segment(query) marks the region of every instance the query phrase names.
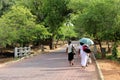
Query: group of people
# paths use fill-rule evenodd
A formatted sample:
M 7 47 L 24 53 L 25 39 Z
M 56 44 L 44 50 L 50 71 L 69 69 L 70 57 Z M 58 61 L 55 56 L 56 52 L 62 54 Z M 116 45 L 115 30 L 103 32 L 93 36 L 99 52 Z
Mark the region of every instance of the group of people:
M 72 66 L 74 65 L 74 56 L 77 52 L 79 57 L 80 56 L 81 61 L 80 59 L 81 67 L 84 69 L 87 67 L 89 59 L 90 59 L 90 55 L 91 51 L 88 45 L 84 44 L 85 43 L 80 42 L 80 46 L 79 46 L 77 51 L 71 41 L 68 41 L 68 46 L 67 44 L 66 52 L 68 55 L 68 57 L 69 65 Z

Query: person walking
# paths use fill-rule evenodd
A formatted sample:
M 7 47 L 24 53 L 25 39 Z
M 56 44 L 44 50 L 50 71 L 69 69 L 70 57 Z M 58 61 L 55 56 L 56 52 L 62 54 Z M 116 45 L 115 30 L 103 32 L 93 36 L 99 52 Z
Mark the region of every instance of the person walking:
M 73 51 L 77 51 L 76 50 L 74 46 L 71 42 L 72 41 L 68 41 L 68 44 L 66 50 L 67 55 L 68 53 L 68 58 L 69 64 L 70 66 L 74 65 L 74 58 L 75 52 Z
M 81 60 L 81 65 L 83 69 L 85 69 L 87 65 L 88 57 L 88 53 L 90 53 L 90 51 L 87 46 L 88 45 L 84 45 L 86 44 L 80 42 L 80 46 L 78 52 L 79 56 L 80 54 Z

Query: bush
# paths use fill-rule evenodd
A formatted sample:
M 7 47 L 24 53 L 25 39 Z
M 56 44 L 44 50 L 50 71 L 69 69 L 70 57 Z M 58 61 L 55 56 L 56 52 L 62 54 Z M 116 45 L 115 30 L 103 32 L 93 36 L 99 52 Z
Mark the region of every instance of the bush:
M 102 57 L 101 53 L 96 53 L 98 54 L 95 54 L 96 59 L 101 59 Z
M 112 50 L 112 54 L 113 58 L 116 58 L 116 60 L 118 55 L 116 54 L 118 53 L 117 46 L 118 45 L 114 44 Z
M 106 58 L 111 60 L 115 60 L 115 57 L 112 55 L 107 56 Z

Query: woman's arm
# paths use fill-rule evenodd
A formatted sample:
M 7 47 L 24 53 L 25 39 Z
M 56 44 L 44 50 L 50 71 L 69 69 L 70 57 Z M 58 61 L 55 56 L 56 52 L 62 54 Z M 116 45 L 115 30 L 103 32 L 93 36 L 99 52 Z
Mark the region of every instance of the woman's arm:
M 80 54 L 80 49 L 78 49 L 78 54 Z
M 66 49 L 66 53 L 68 54 L 68 46 Z

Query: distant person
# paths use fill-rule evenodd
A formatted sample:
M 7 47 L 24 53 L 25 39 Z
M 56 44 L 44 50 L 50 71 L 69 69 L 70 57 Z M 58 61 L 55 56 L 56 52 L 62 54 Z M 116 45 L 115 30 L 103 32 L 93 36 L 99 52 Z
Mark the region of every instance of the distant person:
M 73 51 L 76 51 L 74 45 L 70 42 L 72 41 L 68 41 L 68 44 L 66 50 L 67 55 L 68 53 L 68 58 L 69 64 L 70 66 L 74 65 L 74 58 L 75 52 Z

